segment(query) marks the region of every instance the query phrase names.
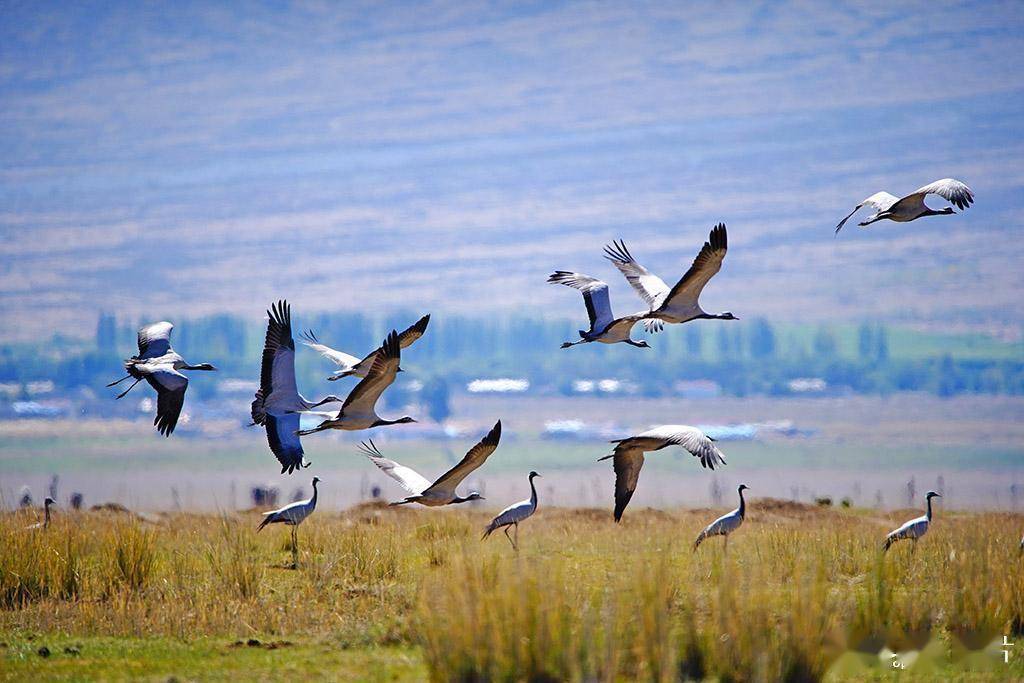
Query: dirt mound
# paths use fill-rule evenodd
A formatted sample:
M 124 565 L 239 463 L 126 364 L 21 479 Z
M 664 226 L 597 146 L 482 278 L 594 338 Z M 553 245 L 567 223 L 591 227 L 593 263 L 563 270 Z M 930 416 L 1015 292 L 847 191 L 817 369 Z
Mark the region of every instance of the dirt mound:
M 384 500 L 376 500 L 359 503 L 345 510 L 343 516 L 350 521 L 358 523 L 375 523 L 390 516 L 399 515 L 406 515 L 416 512 L 407 506 L 392 506 Z
M 112 502 L 108 502 L 100 504 L 94 505 L 90 508 L 91 511 L 108 512 L 120 514 L 133 514 L 128 508 L 118 503 Z
M 608 521 L 612 519 L 611 512 L 609 509 L 594 508 L 589 507 L 579 508 L 572 508 L 550 507 L 548 508 L 541 508 L 538 513 L 538 517 L 546 520 L 569 523 L 577 521 L 593 522 L 598 521 Z

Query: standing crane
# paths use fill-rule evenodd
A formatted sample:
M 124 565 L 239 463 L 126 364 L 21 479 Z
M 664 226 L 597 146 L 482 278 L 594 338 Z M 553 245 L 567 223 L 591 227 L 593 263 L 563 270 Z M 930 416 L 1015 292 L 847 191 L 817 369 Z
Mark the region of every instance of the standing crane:
M 724 551 L 727 551 L 728 543 L 728 535 L 740 527 L 745 517 L 745 503 L 743 491 L 750 488 L 744 484 L 740 484 L 737 489 L 740 501 L 738 508 L 718 518 L 701 531 L 694 543 L 693 547 L 694 552 L 706 538 L 718 535 L 724 536 Z
M 501 432 L 500 419 L 485 437 L 470 449 L 461 461 L 432 483 L 414 470 L 384 457 L 372 441 L 361 444 L 361 451 L 382 471 L 400 484 L 411 495 L 390 505 L 399 505 L 414 503 L 430 507 L 436 507 L 485 499 L 479 492 L 472 491 L 465 497 L 459 496 L 456 491 L 460 483 L 472 472 L 479 468 L 496 449 L 500 440 Z
M 720 222 L 712 229 L 706 242 L 683 277 L 670 289 L 664 281 L 636 261 L 621 240 L 605 247 L 605 255 L 619 270 L 638 294 L 651 309 L 645 316 L 644 325 L 647 332 L 659 332 L 665 323 L 679 324 L 698 319 L 739 320 L 729 311 L 718 314 L 709 314 L 700 307 L 699 298 L 704 288 L 713 276 L 720 271 L 728 248 L 726 225 Z
M 890 220 L 896 222 L 909 222 L 925 216 L 956 214 L 951 206 L 936 211 L 926 206 L 924 201 L 927 195 L 934 194 L 940 196 L 962 210 L 970 207 L 974 200 L 973 192 L 967 185 L 957 179 L 945 178 L 920 188 L 913 193 L 900 198 L 884 191 L 876 193 L 865 199 L 856 206 L 854 210 L 840 221 L 835 230 L 837 234 L 852 215 L 866 205 L 876 211 L 858 226 L 864 227 L 880 220 Z
M 644 463 L 644 453 L 658 450 L 675 445 L 680 446 L 694 456 L 699 458 L 703 467 L 713 470 L 717 464 L 726 465 L 723 455 L 711 438 L 695 427 L 683 425 L 662 425 L 628 438 L 610 441 L 617 444 L 612 454 L 599 458 L 598 461 L 614 458 L 613 464 L 616 477 L 614 519 L 619 521 L 635 490 L 641 469 Z
M 327 379 L 333 381 L 349 376 L 364 378 L 371 368 L 376 357 L 382 351 L 380 346 L 362 359 L 322 344 L 312 330 L 308 330 L 302 334 L 302 343 L 318 352 L 324 357 L 336 364 L 339 369 L 330 375 Z M 400 349 L 407 348 L 424 334 L 431 316 L 427 314 L 398 335 Z
M 503 528 L 505 534 L 511 543 L 514 550 L 518 550 L 518 524 L 533 515 L 537 509 L 538 499 L 534 479 L 541 476 L 535 471 L 530 471 L 529 476 L 529 483 L 531 490 L 530 498 L 513 504 L 501 511 L 489 524 L 486 528 L 481 539 L 486 539 L 494 531 L 499 528 Z M 510 536 L 508 530 L 511 525 L 515 527 L 515 540 Z
M 883 548 L 883 553 L 887 551 L 892 545 L 898 541 L 906 539 L 911 539 L 914 543 L 912 548 L 916 551 L 917 543 L 918 539 L 927 533 L 933 515 L 932 510 L 932 498 L 937 497 L 943 497 L 935 491 L 928 491 L 926 495 L 926 514 L 922 516 L 908 521 L 887 535 Z
M 565 285 L 581 291 L 588 313 L 590 324 L 589 330 L 579 330 L 580 341 L 562 343 L 561 348 L 566 349 L 581 343 L 599 342 L 607 344 L 625 343 L 642 348 L 649 348 L 647 341 L 631 339 L 631 330 L 637 322 L 644 318 L 644 314 L 638 314 L 615 318 L 612 313 L 608 291 L 608 286 L 605 282 L 583 274 L 566 271 L 557 271 L 549 276 L 547 283 Z
M 124 361 L 126 376 L 110 383 L 106 387 L 113 387 L 128 379 L 136 380 L 116 398 L 121 399 L 144 378 L 158 393 L 157 412 L 154 423 L 160 433 L 168 437 L 173 433 L 181 413 L 189 379 L 179 371 L 185 370 L 216 371 L 215 367 L 208 363 L 190 365 L 170 347 L 169 338 L 174 326 L 169 322 L 163 321 L 139 329 L 137 339 L 139 354 Z
M 44 501 L 44 520 L 41 522 L 37 522 L 26 527 L 26 530 L 41 529 L 48 529 L 51 521 L 51 513 L 50 509 L 52 505 L 56 504 L 56 501 L 51 497 L 46 497 Z
M 297 533 L 297 527 L 308 517 L 313 513 L 316 507 L 318 494 L 317 486 L 320 480 L 317 476 L 312 479 L 313 495 L 309 499 L 291 503 L 279 509 L 263 513 L 264 518 L 257 529 L 257 533 L 270 524 L 280 523 L 291 526 L 291 544 L 293 564 L 293 568 L 297 568 L 298 564 Z
M 315 428 L 295 432 L 299 437 L 330 429 L 346 430 L 350 431 L 368 429 L 373 427 L 417 422 L 414 418 L 406 416 L 395 420 L 381 419 L 376 412 L 376 404 L 384 390 L 395 381 L 400 361 L 400 346 L 397 332 L 393 330 L 385 340 L 368 373 L 350 392 L 337 414 L 331 414 Z
M 292 335 L 290 306 L 286 300 L 280 300 L 267 311 L 269 318 L 262 358 L 260 386 L 251 405 L 252 424 L 265 426 L 269 447 L 282 466 L 281 473 L 290 473 L 310 465 L 305 460 L 300 438 L 296 433 L 299 429 L 301 414 L 319 414 L 326 417 L 330 413 L 315 413 L 313 409 L 326 403 L 342 401 L 332 394 L 317 402 L 310 402 L 298 392 L 295 373 L 295 343 Z

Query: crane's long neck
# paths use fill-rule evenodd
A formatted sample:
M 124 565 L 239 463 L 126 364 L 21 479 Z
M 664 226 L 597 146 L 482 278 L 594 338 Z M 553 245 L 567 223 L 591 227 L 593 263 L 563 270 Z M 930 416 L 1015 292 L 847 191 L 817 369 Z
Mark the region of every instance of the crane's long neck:
M 311 510 L 315 508 L 317 501 L 318 495 L 317 482 L 313 482 L 313 487 L 314 491 L 309 503 L 309 506 Z
M 742 488 L 739 492 L 740 502 L 739 506 L 738 511 L 740 518 L 745 518 L 745 501 Z
M 927 501 L 926 514 L 926 519 L 930 522 L 932 518 L 932 497 L 928 497 Z
M 531 507 L 536 508 L 538 502 L 538 498 L 536 489 L 533 477 L 530 477 L 531 494 L 530 501 Z
M 44 507 L 44 528 L 48 528 L 51 519 L 50 508 L 50 504 L 47 503 Z

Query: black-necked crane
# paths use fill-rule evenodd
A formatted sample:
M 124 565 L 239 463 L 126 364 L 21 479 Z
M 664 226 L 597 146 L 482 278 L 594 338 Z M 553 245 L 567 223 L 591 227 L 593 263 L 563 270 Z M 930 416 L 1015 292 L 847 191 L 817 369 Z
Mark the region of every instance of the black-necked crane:
M 37 522 L 26 527 L 26 530 L 39 529 L 48 529 L 51 521 L 51 506 L 56 504 L 56 502 L 53 498 L 48 496 L 44 501 L 44 520 L 40 522 Z
M 395 381 L 400 362 L 400 348 L 397 331 L 392 330 L 385 340 L 368 373 L 351 391 L 336 415 L 332 415 L 312 429 L 297 431 L 297 435 L 302 436 L 329 429 L 355 431 L 374 427 L 417 422 L 411 417 L 406 416 L 395 420 L 388 420 L 379 417 L 376 412 L 376 404 L 384 390 Z
M 935 491 L 928 491 L 926 495 L 926 513 L 922 516 L 908 521 L 887 535 L 883 548 L 883 552 L 886 552 L 892 545 L 898 541 L 906 539 L 910 539 L 914 542 L 913 547 L 916 551 L 916 545 L 919 538 L 926 534 L 929 528 L 932 517 L 932 499 L 936 497 L 943 497 Z
M 740 484 L 737 489 L 740 501 L 738 508 L 718 518 L 701 531 L 694 543 L 693 547 L 694 552 L 704 540 L 712 536 L 720 535 L 724 537 L 724 550 L 727 551 L 729 535 L 741 526 L 745 518 L 745 503 L 743 491 L 750 488 L 744 484 Z
M 297 543 L 297 527 L 314 512 L 317 503 L 318 493 L 317 485 L 321 480 L 317 477 L 313 477 L 312 481 L 313 493 L 311 498 L 291 503 L 279 509 L 263 513 L 264 517 L 257 529 L 257 533 L 270 524 L 280 523 L 291 526 L 291 535 L 293 566 L 297 567 L 298 556 Z
M 850 217 L 863 207 L 867 206 L 875 210 L 874 214 L 858 224 L 863 227 L 880 220 L 890 220 L 896 222 L 909 222 L 925 216 L 956 214 L 952 207 L 934 210 L 925 205 L 926 196 L 932 194 L 939 195 L 963 211 L 974 202 L 973 191 L 961 181 L 950 178 L 945 178 L 920 188 L 913 193 L 900 198 L 884 191 L 873 194 L 858 204 L 853 211 L 841 220 L 835 230 L 836 234 L 840 231 Z
M 327 379 L 333 381 L 349 376 L 364 378 L 372 366 L 374 360 L 381 350 L 380 346 L 362 359 L 321 344 L 313 330 L 307 330 L 302 336 L 302 343 L 316 351 L 337 365 L 339 369 L 330 375 Z M 398 335 L 400 349 L 406 348 L 424 335 L 431 316 L 428 313 Z
M 537 509 L 538 499 L 534 479 L 541 476 L 535 471 L 531 471 L 528 476 L 531 494 L 528 499 L 512 504 L 503 510 L 489 523 L 484 532 L 481 540 L 485 539 L 494 531 L 499 528 L 503 528 L 505 534 L 512 545 L 513 549 L 518 550 L 518 524 L 533 515 Z M 515 532 L 515 540 L 510 536 L 508 531 L 510 526 L 514 526 Z
M 589 330 L 579 330 L 580 341 L 563 343 L 561 348 L 568 348 L 582 343 L 599 342 L 607 344 L 624 343 L 643 348 L 649 348 L 647 341 L 630 339 L 631 331 L 635 324 L 646 316 L 638 314 L 615 318 L 612 313 L 608 291 L 608 286 L 605 282 L 583 274 L 565 271 L 557 271 L 548 277 L 547 283 L 565 285 L 581 291 L 588 312 L 590 324 Z
M 699 458 L 703 467 L 714 470 L 715 466 L 726 464 L 722 453 L 715 444 L 713 439 L 705 434 L 699 428 L 683 425 L 663 425 L 651 429 L 631 437 L 611 441 L 616 445 L 613 453 L 598 459 L 599 461 L 612 458 L 616 477 L 614 519 L 619 522 L 636 488 L 640 472 L 644 463 L 644 453 L 655 451 L 674 445 L 680 446 L 692 455 Z
M 174 326 L 170 322 L 162 321 L 139 329 L 137 338 L 139 353 L 125 361 L 126 376 L 107 385 L 113 387 L 128 379 L 135 380 L 127 389 L 115 398 L 120 399 L 144 378 L 158 393 L 156 417 L 154 423 L 160 433 L 168 437 L 173 433 L 181 413 L 189 379 L 180 371 L 215 371 L 215 367 L 207 362 L 192 366 L 171 348 L 169 338 Z
M 390 505 L 397 505 L 416 503 L 430 507 L 435 507 L 484 499 L 480 492 L 472 491 L 464 497 L 457 494 L 457 488 L 468 475 L 480 467 L 497 448 L 501 434 L 501 421 L 499 420 L 485 437 L 470 449 L 459 463 L 435 480 L 431 482 L 414 470 L 384 457 L 372 441 L 361 444 L 361 450 L 372 462 L 386 474 L 399 483 L 411 495 Z
M 717 314 L 706 313 L 700 305 L 699 298 L 704 288 L 712 277 L 719 272 L 728 249 L 726 225 L 720 222 L 712 229 L 706 242 L 683 277 L 670 289 L 664 281 L 636 261 L 621 240 L 605 247 L 605 255 L 619 270 L 638 294 L 651 309 L 645 316 L 644 327 L 650 332 L 660 331 L 664 323 L 678 324 L 698 319 L 739 320 L 729 311 Z
M 314 408 L 329 402 L 340 402 L 341 398 L 331 395 L 317 402 L 308 401 L 298 392 L 295 373 L 295 343 L 292 335 L 290 306 L 286 300 L 280 300 L 267 311 L 269 318 L 262 358 L 260 386 L 251 405 L 251 416 L 253 424 L 265 426 L 269 446 L 282 466 L 282 473 L 291 473 L 300 468 L 308 467 L 300 439 L 296 433 L 299 429 L 301 414 L 308 413 L 324 415 L 329 414 L 312 412 Z

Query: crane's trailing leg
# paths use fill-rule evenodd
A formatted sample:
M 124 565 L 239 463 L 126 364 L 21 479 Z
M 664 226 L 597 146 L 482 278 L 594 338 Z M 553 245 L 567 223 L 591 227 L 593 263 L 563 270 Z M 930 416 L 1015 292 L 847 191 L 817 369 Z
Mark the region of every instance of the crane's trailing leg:
M 516 550 L 518 550 L 518 522 L 514 523 L 515 529 L 514 533 Z
M 516 543 L 513 539 L 509 534 L 509 527 L 507 524 L 503 529 L 505 534 L 508 539 L 514 550 L 518 550 Z
M 116 397 L 117 400 L 123 397 L 133 389 L 142 379 L 136 379 L 130 386 Z
M 293 569 L 297 569 L 298 563 L 297 536 L 297 526 L 292 526 L 291 538 L 291 542 L 292 556 L 293 561 L 292 563 Z

